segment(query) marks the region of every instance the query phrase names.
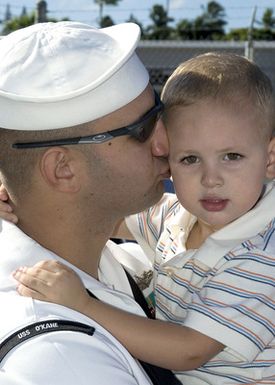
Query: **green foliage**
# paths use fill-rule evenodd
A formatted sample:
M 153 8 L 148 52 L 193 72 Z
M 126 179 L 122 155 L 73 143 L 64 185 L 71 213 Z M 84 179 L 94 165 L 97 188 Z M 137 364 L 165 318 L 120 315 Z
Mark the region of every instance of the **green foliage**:
M 94 0 L 94 2 L 100 6 L 101 5 L 117 5 L 118 2 L 122 0 Z
M 174 21 L 174 19 L 169 17 L 168 17 L 167 13 L 162 5 L 154 5 L 150 13 L 150 19 L 154 22 L 145 29 L 144 36 L 145 38 L 149 40 L 166 40 L 170 38 L 173 30 L 169 25 L 168 27 L 168 23 Z
M 233 29 L 225 36 L 226 40 L 241 41 L 246 41 L 248 38 L 248 28 L 240 28 L 236 29 Z
M 263 16 L 262 21 L 263 29 L 267 30 L 268 29 L 273 29 L 275 26 L 275 18 L 273 16 L 273 9 L 271 8 L 267 8 L 264 13 Z
M 13 18 L 5 22 L 4 25 L 2 32 L 2 34 L 4 34 L 5 35 L 18 29 L 26 27 L 31 25 L 34 24 L 35 20 L 35 12 L 30 13 L 32 14 L 24 14 L 20 16 L 16 17 Z
M 94 0 L 95 3 L 99 5 L 99 17 L 98 22 L 100 27 L 101 26 L 102 28 L 102 23 L 103 23 L 107 22 L 103 20 L 104 18 L 109 17 L 109 23 L 112 20 L 110 16 L 104 16 L 103 18 L 103 11 L 104 5 L 118 5 L 118 2 L 122 0 Z M 113 25 L 112 23 L 111 25 Z
M 248 28 L 243 28 L 233 29 L 227 33 L 225 31 L 225 27 L 227 23 L 225 10 L 222 5 L 215 1 L 209 1 L 206 7 L 202 9 L 202 13 L 193 20 L 191 20 L 184 18 L 181 20 L 173 27 L 169 24 L 174 20 L 168 17 L 167 13 L 163 7 L 159 5 L 154 5 L 150 13 L 150 19 L 154 22 L 144 29 L 143 39 L 147 39 L 166 40 L 170 39 L 179 40 L 225 40 L 246 41 L 248 38 Z M 254 28 L 252 34 L 253 40 L 275 40 L 275 18 L 273 15 L 273 9 L 267 8 L 263 15 L 259 28 Z
M 273 16 L 273 9 L 267 8 L 264 13 L 262 19 L 260 23 L 258 23 L 262 28 L 254 28 L 252 32 L 252 39 L 259 41 L 263 40 L 266 41 L 275 40 L 275 19 Z M 248 40 L 248 32 L 249 34 L 248 28 L 242 28 L 238 29 L 234 29 L 229 32 L 226 36 L 226 40 L 244 41 Z
M 255 29 L 253 32 L 253 39 L 256 40 L 262 40 L 266 41 L 275 40 L 275 33 L 274 29 L 273 31 L 269 28 L 264 28 L 260 29 Z
M 108 16 L 104 16 L 101 20 L 100 23 L 100 27 L 103 28 L 109 27 L 113 25 L 114 25 L 114 23 L 111 17 L 107 15 Z
M 200 40 L 219 40 L 223 38 L 225 34 L 224 27 L 227 23 L 224 19 L 226 15 L 223 7 L 218 3 L 214 1 L 210 1 L 207 5 L 205 10 L 203 10 L 202 14 L 197 17 L 193 22 L 193 39 Z
M 31 25 L 35 23 L 35 12 L 27 13 L 25 7 L 23 7 L 22 12 L 20 16 L 13 17 L 9 20 L 5 21 L 3 24 L 2 35 L 6 35 L 14 31 Z M 53 18 L 48 18 L 47 21 L 55 22 L 59 21 L 57 19 Z M 69 18 L 63 18 L 60 20 L 64 21 L 69 20 Z
M 167 40 L 167 39 L 190 40 L 215 40 L 222 39 L 225 35 L 224 26 L 228 23 L 224 20 L 225 16 L 225 12 L 223 7 L 215 1 L 210 1 L 207 5 L 206 9 L 203 10 L 202 14 L 193 20 L 183 19 L 178 22 L 175 27 L 171 27 L 168 23 L 174 22 L 173 18 L 169 17 L 166 10 L 160 5 L 154 5 L 150 13 L 150 18 L 153 22 L 153 24 L 148 26 L 145 30 L 144 37 L 146 39 Z
M 191 40 L 195 39 L 196 32 L 195 31 L 193 22 L 187 19 L 183 19 L 177 23 L 175 31 L 175 35 L 181 40 Z
M 127 21 L 136 23 L 140 26 L 142 33 L 142 39 L 153 40 L 226 40 L 244 41 L 248 40 L 248 28 L 243 28 L 233 29 L 225 34 L 225 27 L 227 23 L 225 10 L 222 5 L 215 1 L 209 1 L 206 7 L 202 7 L 202 13 L 192 20 L 184 18 L 173 25 L 174 19 L 169 16 L 166 9 L 161 5 L 155 4 L 150 11 L 149 17 L 151 21 L 148 26 L 143 26 L 141 22 L 137 20 L 132 13 Z M 275 40 L 275 18 L 272 8 L 267 8 L 264 13 L 261 21 L 257 23 L 257 28 L 253 28 L 252 37 L 255 40 Z M 2 34 L 7 34 L 17 29 L 25 27 L 34 23 L 35 19 L 35 13 L 26 14 L 26 10 L 19 16 L 3 22 L 3 27 Z M 93 0 L 99 7 L 99 26 L 106 27 L 116 24 L 108 14 L 103 16 L 103 7 L 109 5 L 117 5 L 121 0 Z M 54 19 L 47 19 L 50 21 L 58 21 Z
M 139 25 L 139 26 L 141 30 L 141 35 L 143 39 L 144 35 L 144 29 L 142 23 L 132 14 L 131 13 L 127 21 L 126 19 L 126 22 L 131 22 L 136 24 Z

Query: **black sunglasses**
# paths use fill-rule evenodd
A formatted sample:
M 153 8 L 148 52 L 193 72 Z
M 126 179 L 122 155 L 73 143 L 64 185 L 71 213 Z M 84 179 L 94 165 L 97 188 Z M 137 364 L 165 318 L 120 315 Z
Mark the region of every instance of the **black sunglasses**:
M 155 90 L 154 92 L 155 96 L 155 105 L 148 111 L 136 122 L 127 126 L 119 128 L 106 132 L 88 136 L 70 138 L 36 142 L 20 143 L 15 143 L 11 146 L 17 149 L 21 149 L 58 146 L 80 144 L 99 144 L 113 139 L 120 136 L 129 135 L 135 138 L 140 142 L 144 142 L 150 137 L 153 132 L 155 126 L 163 111 L 164 106 Z

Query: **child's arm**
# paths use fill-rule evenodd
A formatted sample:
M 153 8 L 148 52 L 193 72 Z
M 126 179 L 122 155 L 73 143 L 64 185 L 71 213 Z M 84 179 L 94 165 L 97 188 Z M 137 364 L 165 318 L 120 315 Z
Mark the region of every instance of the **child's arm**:
M 158 320 L 152 320 L 134 315 L 123 311 L 94 299 L 89 296 L 80 279 L 75 272 L 66 266 L 53 260 L 39 263 L 30 268 L 22 268 L 16 271 L 14 276 L 19 282 L 18 291 L 21 295 L 30 296 L 36 299 L 57 303 L 69 307 L 82 313 L 98 322 L 119 340 L 129 351 L 135 357 L 149 363 L 173 370 L 191 370 L 199 367 L 225 348 L 222 344 L 190 328 Z

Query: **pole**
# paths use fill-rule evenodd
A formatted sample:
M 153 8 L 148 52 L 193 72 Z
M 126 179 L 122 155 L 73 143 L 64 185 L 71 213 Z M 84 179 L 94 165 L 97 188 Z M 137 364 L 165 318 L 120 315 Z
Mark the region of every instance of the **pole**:
M 167 18 L 169 16 L 170 4 L 170 0 L 166 0 L 166 10 Z
M 46 1 L 42 0 L 37 0 L 36 6 L 35 19 L 35 23 L 42 23 L 47 21 L 47 5 Z
M 256 15 L 257 7 L 255 6 L 252 13 L 251 21 L 250 25 L 248 29 L 246 46 L 245 47 L 245 57 L 252 61 L 253 61 L 254 56 L 253 37 L 253 32 L 255 19 Z
M 103 0 L 100 0 L 99 5 L 99 27 L 103 26 L 102 25 L 103 15 Z

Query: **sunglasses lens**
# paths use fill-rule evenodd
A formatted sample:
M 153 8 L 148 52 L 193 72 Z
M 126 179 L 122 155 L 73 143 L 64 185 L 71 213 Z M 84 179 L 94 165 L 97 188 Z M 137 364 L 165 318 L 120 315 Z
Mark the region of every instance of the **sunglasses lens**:
M 135 128 L 131 134 L 131 136 L 135 137 L 138 141 L 142 142 L 142 143 L 146 141 L 151 135 L 152 134 L 156 124 L 159 117 L 159 113 L 156 111 L 155 113 L 150 116 L 137 127 Z

